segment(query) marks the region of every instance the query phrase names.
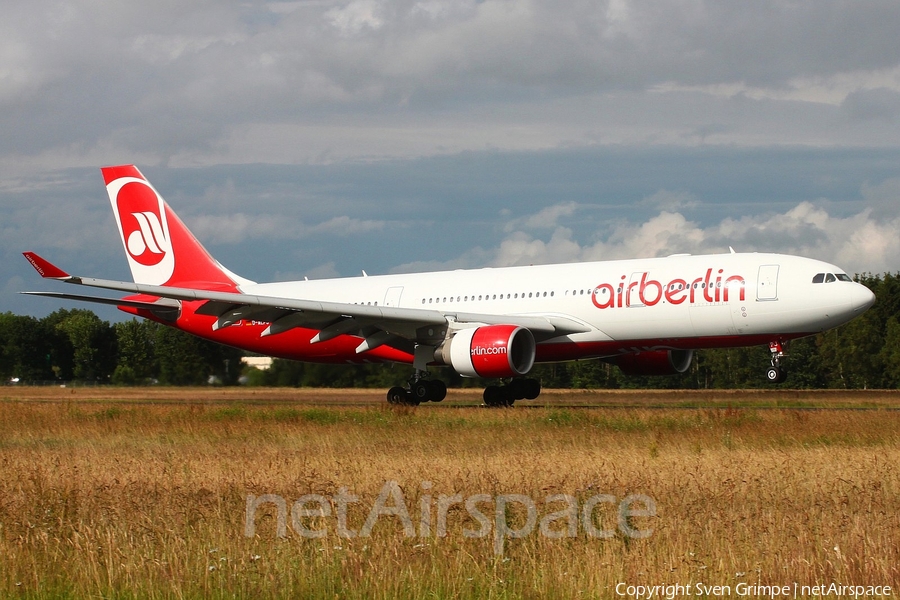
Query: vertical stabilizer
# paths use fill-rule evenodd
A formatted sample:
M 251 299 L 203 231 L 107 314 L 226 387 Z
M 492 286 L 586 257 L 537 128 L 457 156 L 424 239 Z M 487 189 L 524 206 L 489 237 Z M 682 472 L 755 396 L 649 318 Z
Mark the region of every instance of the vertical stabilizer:
M 220 265 L 204 248 L 134 165 L 103 167 L 102 172 L 133 279 L 137 283 L 235 291 L 238 285 L 250 282 L 235 275 Z

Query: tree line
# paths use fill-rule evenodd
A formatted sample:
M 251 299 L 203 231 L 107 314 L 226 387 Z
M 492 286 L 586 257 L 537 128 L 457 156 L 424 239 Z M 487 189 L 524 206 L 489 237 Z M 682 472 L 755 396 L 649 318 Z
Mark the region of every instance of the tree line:
M 132 320 L 113 324 L 103 321 L 88 309 L 59 310 L 41 319 L 9 313 L 0 314 L 0 381 L 63 381 L 76 380 L 125 385 L 156 383 L 165 385 L 236 384 L 241 381 L 250 385 L 321 387 L 388 387 L 404 383 L 411 373 L 409 365 L 323 365 L 276 359 L 269 370 L 261 371 L 241 366 L 242 351 L 197 338 L 183 332 L 146 320 Z M 787 349 L 788 380 L 779 386 L 790 388 L 900 388 L 900 273 L 879 275 L 864 274 L 855 278 L 874 292 L 877 301 L 869 311 L 840 328 L 791 342 Z M 683 374 L 665 377 L 626 377 L 616 367 L 599 360 L 536 365 L 531 375 L 540 379 L 546 388 L 749 388 L 770 386 L 763 374 L 771 356 L 766 346 L 698 351 L 690 368 Z M 484 381 L 459 377 L 451 369 L 439 368 L 433 372 L 451 387 L 484 386 Z
M 203 340 L 178 330 L 149 321 L 135 319 L 114 324 L 101 320 L 93 311 L 82 309 L 60 309 L 41 319 L 9 313 L 0 314 L 0 380 L 9 381 L 14 378 L 22 382 L 75 381 L 129 385 L 156 383 L 167 385 L 201 385 L 212 381 L 224 384 L 236 384 L 240 376 L 242 351 Z

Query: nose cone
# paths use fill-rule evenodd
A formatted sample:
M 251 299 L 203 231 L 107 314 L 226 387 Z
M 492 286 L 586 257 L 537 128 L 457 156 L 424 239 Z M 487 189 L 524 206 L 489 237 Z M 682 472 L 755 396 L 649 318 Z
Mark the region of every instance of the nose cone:
M 876 298 L 874 294 L 866 287 L 858 283 L 854 283 L 850 296 L 851 296 L 851 306 L 854 312 L 855 313 L 860 314 L 864 312 L 874 304 Z

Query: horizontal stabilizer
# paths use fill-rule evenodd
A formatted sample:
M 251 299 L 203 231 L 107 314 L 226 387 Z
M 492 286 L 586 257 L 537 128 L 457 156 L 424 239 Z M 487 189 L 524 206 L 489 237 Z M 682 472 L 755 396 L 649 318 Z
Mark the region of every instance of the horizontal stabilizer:
M 121 306 L 156 311 L 179 311 L 182 305 L 176 300 L 172 300 L 165 298 L 161 298 L 155 302 L 90 296 L 57 292 L 19 292 L 24 295 L 41 296 L 63 299 L 81 301 L 117 306 Z

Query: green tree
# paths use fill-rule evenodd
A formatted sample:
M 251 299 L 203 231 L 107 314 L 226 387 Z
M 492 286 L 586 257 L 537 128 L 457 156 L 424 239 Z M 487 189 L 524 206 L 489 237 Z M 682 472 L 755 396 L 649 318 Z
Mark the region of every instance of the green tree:
M 158 362 L 155 355 L 155 341 L 159 325 L 154 321 L 133 319 L 115 325 L 118 350 L 118 359 L 116 368 L 113 374 L 112 381 L 117 384 L 131 385 L 145 383 L 158 376 Z
M 240 377 L 242 350 L 217 344 L 167 326 L 158 326 L 156 330 L 154 345 L 154 355 L 159 367 L 159 382 L 168 385 L 201 385 L 213 380 L 226 385 L 235 385 Z
M 157 329 L 154 342 L 155 358 L 159 366 L 159 382 L 166 385 L 198 385 L 207 383 L 211 374 L 205 363 L 199 348 L 200 340 L 194 336 L 173 328 L 164 326 Z
M 839 328 L 820 334 L 817 339 L 823 377 L 827 387 L 845 389 L 880 387 L 882 382 L 882 375 L 880 367 L 880 354 L 882 342 L 875 312 L 864 315 Z
M 56 326 L 57 330 L 63 333 L 68 339 L 72 349 L 72 375 L 77 379 L 108 381 L 116 366 L 116 337 L 114 328 L 107 322 L 102 320 L 89 310 L 77 309 L 69 312 Z
M 4 381 L 16 377 L 23 381 L 35 381 L 56 379 L 58 374 L 54 370 L 54 343 L 57 338 L 56 332 L 48 330 L 44 323 L 30 316 L 20 316 L 7 312 L 0 315 L 0 376 Z
M 900 321 L 897 316 L 892 316 L 887 320 L 884 341 L 879 357 L 884 370 L 885 387 L 895 388 L 900 387 Z

